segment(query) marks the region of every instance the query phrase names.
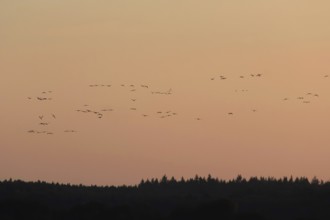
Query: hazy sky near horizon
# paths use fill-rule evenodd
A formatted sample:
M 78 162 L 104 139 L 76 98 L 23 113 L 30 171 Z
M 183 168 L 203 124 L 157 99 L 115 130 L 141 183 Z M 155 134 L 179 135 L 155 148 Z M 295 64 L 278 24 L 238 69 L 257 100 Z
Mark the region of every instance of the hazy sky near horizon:
M 232 1 L 162 0 L 157 1 L 145 0 L 60 0 L 54 1 L 26 0 L 22 1 L 2 0 L 0 4 L 0 96 L 1 104 L 0 127 L 0 180 L 8 178 L 91 184 L 135 184 L 142 178 L 160 177 L 164 174 L 177 177 L 211 174 L 224 179 L 232 178 L 239 174 L 246 176 L 315 176 L 329 181 L 330 151 L 330 75 L 329 59 L 330 55 L 330 2 L 325 0 L 269 0 Z M 91 113 L 80 113 L 76 109 L 89 109 L 96 111 L 110 108 L 114 111 L 104 113 L 101 120 Z M 28 133 L 29 130 L 54 132 L 52 135 Z M 111 84 L 111 87 L 88 87 L 95 84 Z M 158 91 L 164 92 L 172 90 L 171 95 L 151 94 Z M 36 97 L 52 97 L 47 101 L 39 101 Z M 159 118 L 170 110 L 171 117 Z M 63 132 L 72 128 L 76 133 Z M 226 76 L 227 80 L 220 80 L 220 75 Z M 41 126 L 42 122 L 48 122 L 49 126 Z M 252 78 L 250 74 L 263 74 Z

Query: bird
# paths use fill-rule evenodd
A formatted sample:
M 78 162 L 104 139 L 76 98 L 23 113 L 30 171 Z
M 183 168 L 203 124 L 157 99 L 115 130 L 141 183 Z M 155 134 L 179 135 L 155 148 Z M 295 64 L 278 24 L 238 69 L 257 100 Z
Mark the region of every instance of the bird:
M 141 116 L 146 117 L 149 115 L 144 114 Z
M 30 133 L 35 133 L 35 131 L 33 130 L 30 130 L 26 132 Z
M 201 118 L 196 118 L 196 120 L 201 120 Z
M 159 114 L 160 114 L 163 112 L 161 111 L 156 112 Z
M 137 100 L 135 99 L 130 99 L 134 102 Z
M 41 125 L 45 126 L 49 124 L 50 123 L 38 123 Z
M 324 77 L 329 77 L 329 75 L 325 75 Z
M 131 89 L 133 90 L 129 90 L 132 92 L 136 91 L 136 89 Z
M 289 99 L 287 98 L 282 99 L 285 101 L 286 101 Z
M 255 112 L 258 110 L 254 109 L 251 111 Z
M 240 76 L 240 78 L 244 78 L 244 76 Z
M 103 109 L 100 111 L 113 111 L 113 109 Z
M 233 115 L 233 113 L 231 112 L 229 112 L 228 115 Z
M 55 120 L 56 118 L 55 114 L 52 114 L 52 116 Z
M 130 110 L 136 110 L 136 108 L 130 108 Z
M 72 130 L 64 130 L 64 132 L 71 133 L 77 132 L 78 131 Z
M 214 80 L 216 78 L 211 78 L 211 80 Z
M 29 99 L 33 99 L 31 97 L 27 97 Z
M 39 116 L 38 116 L 40 120 L 43 120 L 44 115 L 43 117 L 43 115 Z

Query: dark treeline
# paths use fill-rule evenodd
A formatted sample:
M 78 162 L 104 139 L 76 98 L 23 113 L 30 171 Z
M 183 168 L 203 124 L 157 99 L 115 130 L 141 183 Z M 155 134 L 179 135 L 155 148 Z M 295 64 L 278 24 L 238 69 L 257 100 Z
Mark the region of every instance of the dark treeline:
M 310 180 L 304 177 L 296 178 L 262 178 L 253 177 L 246 179 L 239 175 L 235 179 L 227 181 L 208 176 L 207 178 L 197 176 L 188 180 L 163 177 L 159 179 L 143 180 L 136 186 L 89 186 L 39 182 L 26 182 L 19 180 L 5 180 L 0 183 L 0 219 L 96 219 L 118 219 L 122 220 L 147 219 L 165 220 L 169 219 L 180 220 L 210 219 L 237 220 L 254 219 L 285 220 L 330 219 L 330 182 L 324 182 L 314 178 Z

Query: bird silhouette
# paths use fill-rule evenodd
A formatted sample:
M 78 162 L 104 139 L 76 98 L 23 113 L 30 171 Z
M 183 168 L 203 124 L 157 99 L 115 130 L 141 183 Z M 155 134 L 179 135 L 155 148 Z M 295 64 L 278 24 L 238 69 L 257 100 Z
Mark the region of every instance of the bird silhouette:
M 103 109 L 100 111 L 113 111 L 113 109 Z
M 74 130 L 64 130 L 64 132 L 69 133 L 74 133 L 78 131 Z

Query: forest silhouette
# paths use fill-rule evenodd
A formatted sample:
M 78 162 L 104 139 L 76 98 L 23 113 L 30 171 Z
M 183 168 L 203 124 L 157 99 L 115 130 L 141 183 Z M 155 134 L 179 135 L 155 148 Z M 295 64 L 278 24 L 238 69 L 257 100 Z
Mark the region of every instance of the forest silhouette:
M 130 186 L 89 186 L 41 182 L 26 182 L 19 180 L 5 180 L 0 182 L 0 219 L 95 219 L 146 220 L 150 219 L 165 220 L 171 219 L 178 220 L 212 219 L 223 220 L 261 220 L 266 219 L 273 220 L 291 220 L 330 219 L 330 182 L 323 182 L 314 177 L 311 181 L 305 177 L 285 177 L 277 179 L 272 177 L 253 177 L 246 179 L 239 175 L 234 179 L 225 181 L 209 176 L 205 178 L 196 175 L 194 178 L 178 180 L 164 176 L 160 179 L 152 179 L 142 180 L 138 185 Z

